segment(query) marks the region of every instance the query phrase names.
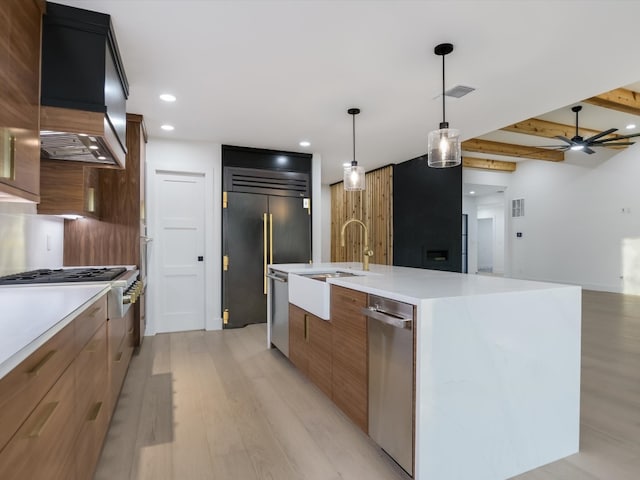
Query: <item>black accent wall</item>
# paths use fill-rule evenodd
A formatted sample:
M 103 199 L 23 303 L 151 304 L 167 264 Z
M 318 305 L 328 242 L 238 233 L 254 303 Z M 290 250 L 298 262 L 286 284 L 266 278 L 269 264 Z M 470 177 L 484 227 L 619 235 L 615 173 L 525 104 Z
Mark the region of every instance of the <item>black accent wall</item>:
M 427 167 L 426 155 L 395 165 L 393 176 L 393 255 L 394 265 L 458 272 L 462 272 L 462 166 L 441 169 Z
M 312 155 L 304 153 L 291 152 L 270 150 L 238 146 L 222 145 L 222 163 L 223 167 L 238 167 L 270 170 L 291 171 L 298 172 L 311 173 L 312 169 Z

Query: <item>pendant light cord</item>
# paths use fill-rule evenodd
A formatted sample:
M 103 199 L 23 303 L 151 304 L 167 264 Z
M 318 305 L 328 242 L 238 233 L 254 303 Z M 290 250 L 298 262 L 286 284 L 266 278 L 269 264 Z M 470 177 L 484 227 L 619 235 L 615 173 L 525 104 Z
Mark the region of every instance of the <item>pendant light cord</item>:
M 352 133 L 353 141 L 353 155 L 352 166 L 355 165 L 356 165 L 355 146 L 355 114 L 356 113 L 352 114 L 352 129 L 353 135 Z
M 446 123 L 445 116 L 445 56 L 447 55 L 442 55 L 442 102 L 443 118 L 442 123 Z

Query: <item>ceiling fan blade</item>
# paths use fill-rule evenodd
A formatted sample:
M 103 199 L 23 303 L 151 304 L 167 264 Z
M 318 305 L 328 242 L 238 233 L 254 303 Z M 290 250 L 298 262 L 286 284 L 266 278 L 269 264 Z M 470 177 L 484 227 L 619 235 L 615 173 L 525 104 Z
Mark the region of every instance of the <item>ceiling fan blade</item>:
M 602 137 L 610 134 L 618 130 L 617 128 L 612 128 L 601 132 L 586 139 L 585 138 L 585 142 L 589 143 L 598 139 Z
M 581 151 L 588 154 L 593 154 L 596 152 L 587 146 L 585 146 Z
M 554 138 L 558 139 L 567 143 L 570 145 L 574 144 L 573 143 L 571 140 L 566 137 L 557 135 L 559 136 L 555 136 Z
M 590 147 L 597 147 L 624 146 L 628 146 L 633 145 L 636 143 L 634 142 L 619 142 L 609 141 L 603 142 L 605 141 L 601 142 L 597 142 L 589 144 Z
M 636 133 L 632 134 L 624 135 L 619 135 L 614 138 L 608 140 L 611 141 L 615 141 L 617 140 L 631 138 L 640 136 L 640 133 Z

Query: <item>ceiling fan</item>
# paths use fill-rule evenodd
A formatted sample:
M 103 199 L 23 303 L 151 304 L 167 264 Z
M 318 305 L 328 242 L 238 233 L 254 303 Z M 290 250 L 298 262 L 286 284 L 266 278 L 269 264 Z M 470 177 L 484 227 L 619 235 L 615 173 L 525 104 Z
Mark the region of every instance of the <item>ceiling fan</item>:
M 635 142 L 625 141 L 624 140 L 634 137 L 640 136 L 640 133 L 625 135 L 619 135 L 612 138 L 605 139 L 601 138 L 618 131 L 617 127 L 605 130 L 585 139 L 579 135 L 578 120 L 579 113 L 583 107 L 579 105 L 570 109 L 575 113 L 576 119 L 575 136 L 570 139 L 564 136 L 553 137 L 566 143 L 559 145 L 555 145 L 545 146 L 548 148 L 554 148 L 563 151 L 571 150 L 578 151 L 582 151 L 588 154 L 596 153 L 591 147 L 616 146 L 626 146 L 633 145 Z

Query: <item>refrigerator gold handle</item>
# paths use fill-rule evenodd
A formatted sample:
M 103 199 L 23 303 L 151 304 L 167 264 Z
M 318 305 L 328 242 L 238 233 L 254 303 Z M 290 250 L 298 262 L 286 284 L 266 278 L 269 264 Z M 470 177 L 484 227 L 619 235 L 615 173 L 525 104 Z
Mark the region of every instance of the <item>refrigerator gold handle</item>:
M 273 214 L 269 214 L 269 263 L 273 265 Z
M 263 213 L 263 264 L 264 280 L 263 285 L 264 283 L 264 288 L 263 292 L 266 296 L 267 292 L 267 281 L 268 283 L 267 274 L 267 213 Z

